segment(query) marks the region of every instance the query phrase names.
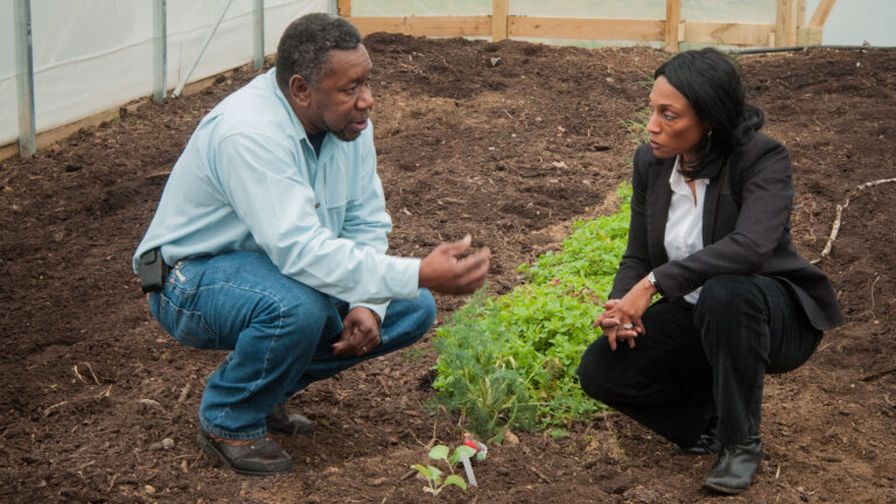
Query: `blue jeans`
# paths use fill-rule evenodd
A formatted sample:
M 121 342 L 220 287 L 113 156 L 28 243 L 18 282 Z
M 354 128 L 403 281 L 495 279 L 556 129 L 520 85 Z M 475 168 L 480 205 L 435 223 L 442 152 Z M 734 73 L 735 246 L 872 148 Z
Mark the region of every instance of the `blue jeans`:
M 346 303 L 282 275 L 263 253 L 234 252 L 182 261 L 173 267 L 162 291 L 149 294 L 149 308 L 160 325 L 182 344 L 201 349 L 226 349 L 231 351 L 222 364 L 208 377 L 199 412 L 200 426 L 208 433 L 226 439 L 255 439 L 266 435 L 265 418 L 276 404 L 285 403 L 295 393 L 315 381 L 328 378 L 360 362 L 377 357 L 407 346 L 419 340 L 431 326 L 435 318 L 436 306 L 430 292 L 421 288 L 416 299 L 391 301 L 380 329 L 382 343 L 361 357 L 335 357 L 330 348 L 341 336 L 343 319 L 348 307 Z

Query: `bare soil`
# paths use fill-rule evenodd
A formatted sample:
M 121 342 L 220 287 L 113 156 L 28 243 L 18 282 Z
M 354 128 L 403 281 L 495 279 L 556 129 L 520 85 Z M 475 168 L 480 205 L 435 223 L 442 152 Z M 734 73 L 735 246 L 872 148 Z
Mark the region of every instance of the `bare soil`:
M 679 456 L 671 445 L 617 413 L 570 426 L 571 436 L 555 440 L 543 433 L 519 433 L 520 443 L 491 447 L 488 461 L 476 468 L 480 487 L 464 492 L 451 488 L 433 500 L 408 468 L 423 459 L 430 441 L 457 444 L 462 432 L 458 417 L 427 406 L 433 397 L 430 370 L 436 358 L 428 336 L 421 345 L 347 371 L 296 396 L 290 405 L 318 423 L 313 436 L 277 439 L 296 459 L 292 474 L 266 479 L 242 478 L 213 465 L 195 444 L 196 413 L 204 379 L 224 354 L 181 347 L 153 322 L 129 266 L 131 254 L 150 220 L 171 167 L 203 113 L 253 76 L 235 72 L 198 95 L 139 107 L 115 121 L 81 132 L 28 160 L 0 162 L 0 335 L 4 350 L 0 362 L 0 502 L 68 502 L 486 502 L 491 503 L 896 502 L 896 275 L 894 183 L 855 190 L 862 183 L 896 176 L 896 52 L 879 50 L 818 50 L 739 57 L 752 99 L 768 113 L 767 131 L 788 145 L 795 165 L 796 204 L 792 221 L 798 246 L 808 259 L 818 259 L 829 235 L 837 206 L 850 198 L 832 254 L 819 263 L 836 285 L 847 316 L 845 325 L 827 333 L 817 354 L 801 370 L 767 378 L 763 431 L 767 455 L 753 487 L 742 496 L 726 499 L 705 493 L 699 486 L 713 458 Z M 395 254 L 421 256 L 439 242 L 472 233 L 477 246 L 489 246 L 494 254 L 489 290 L 504 293 L 519 282 L 515 266 L 558 244 L 573 220 L 613 210 L 616 185 L 629 177 L 634 141 L 626 126 L 645 107 L 652 71 L 666 55 L 644 48 L 587 50 L 507 42 L 420 39 L 380 34 L 366 39 L 375 65 L 375 121 L 381 174 L 396 228 L 390 240 Z M 464 299 L 439 297 L 441 324 Z

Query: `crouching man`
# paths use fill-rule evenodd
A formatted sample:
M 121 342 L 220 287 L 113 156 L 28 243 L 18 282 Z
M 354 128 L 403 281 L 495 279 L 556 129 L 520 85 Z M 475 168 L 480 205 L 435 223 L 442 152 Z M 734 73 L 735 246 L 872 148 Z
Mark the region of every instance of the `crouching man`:
M 147 292 L 150 311 L 164 329 L 183 344 L 198 348 L 232 350 L 222 364 L 209 376 L 199 410 L 199 442 L 204 450 L 238 473 L 264 475 L 289 472 L 292 458 L 266 435 L 271 430 L 292 433 L 310 430 L 310 422 L 300 415 L 287 413 L 285 406 L 290 397 L 316 380 L 326 379 L 362 361 L 384 355 L 418 341 L 432 325 L 436 309 L 430 290 L 451 294 L 470 293 L 483 284 L 490 263 L 488 248 L 469 255 L 470 238 L 440 245 L 422 260 L 387 255 L 387 235 L 391 227 L 377 170 L 370 114 L 374 101 L 368 81 L 372 65 L 359 33 L 347 20 L 324 14 L 310 14 L 291 23 L 280 40 L 276 67 L 227 97 L 202 119 L 172 171 L 156 213 L 134 256 L 134 266 Z

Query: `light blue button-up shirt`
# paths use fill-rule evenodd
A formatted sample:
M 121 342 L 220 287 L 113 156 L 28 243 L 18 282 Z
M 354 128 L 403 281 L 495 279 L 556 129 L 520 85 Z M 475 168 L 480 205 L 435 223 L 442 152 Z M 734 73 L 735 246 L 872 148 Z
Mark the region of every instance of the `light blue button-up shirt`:
M 391 220 L 386 211 L 382 184 L 376 172 L 376 157 L 371 123 L 354 142 L 345 142 L 327 133 L 317 157 L 302 126 L 278 86 L 273 69 L 224 99 L 202 119 L 173 169 L 152 222 L 134 257 L 134 266 L 142 253 L 158 246 L 167 265 L 189 257 L 239 251 L 263 251 L 284 275 L 351 304 L 368 306 L 383 318 L 389 299 L 416 297 L 420 260 L 386 255 Z

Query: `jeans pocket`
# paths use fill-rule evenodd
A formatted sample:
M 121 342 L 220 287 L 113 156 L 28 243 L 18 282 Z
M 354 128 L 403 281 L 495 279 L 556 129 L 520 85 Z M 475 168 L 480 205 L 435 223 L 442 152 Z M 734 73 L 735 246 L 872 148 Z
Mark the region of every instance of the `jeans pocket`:
M 178 306 L 163 294 L 159 301 L 157 318 L 161 326 L 178 341 L 182 344 L 199 349 L 212 348 L 217 348 L 217 338 L 200 312 L 184 309 Z

